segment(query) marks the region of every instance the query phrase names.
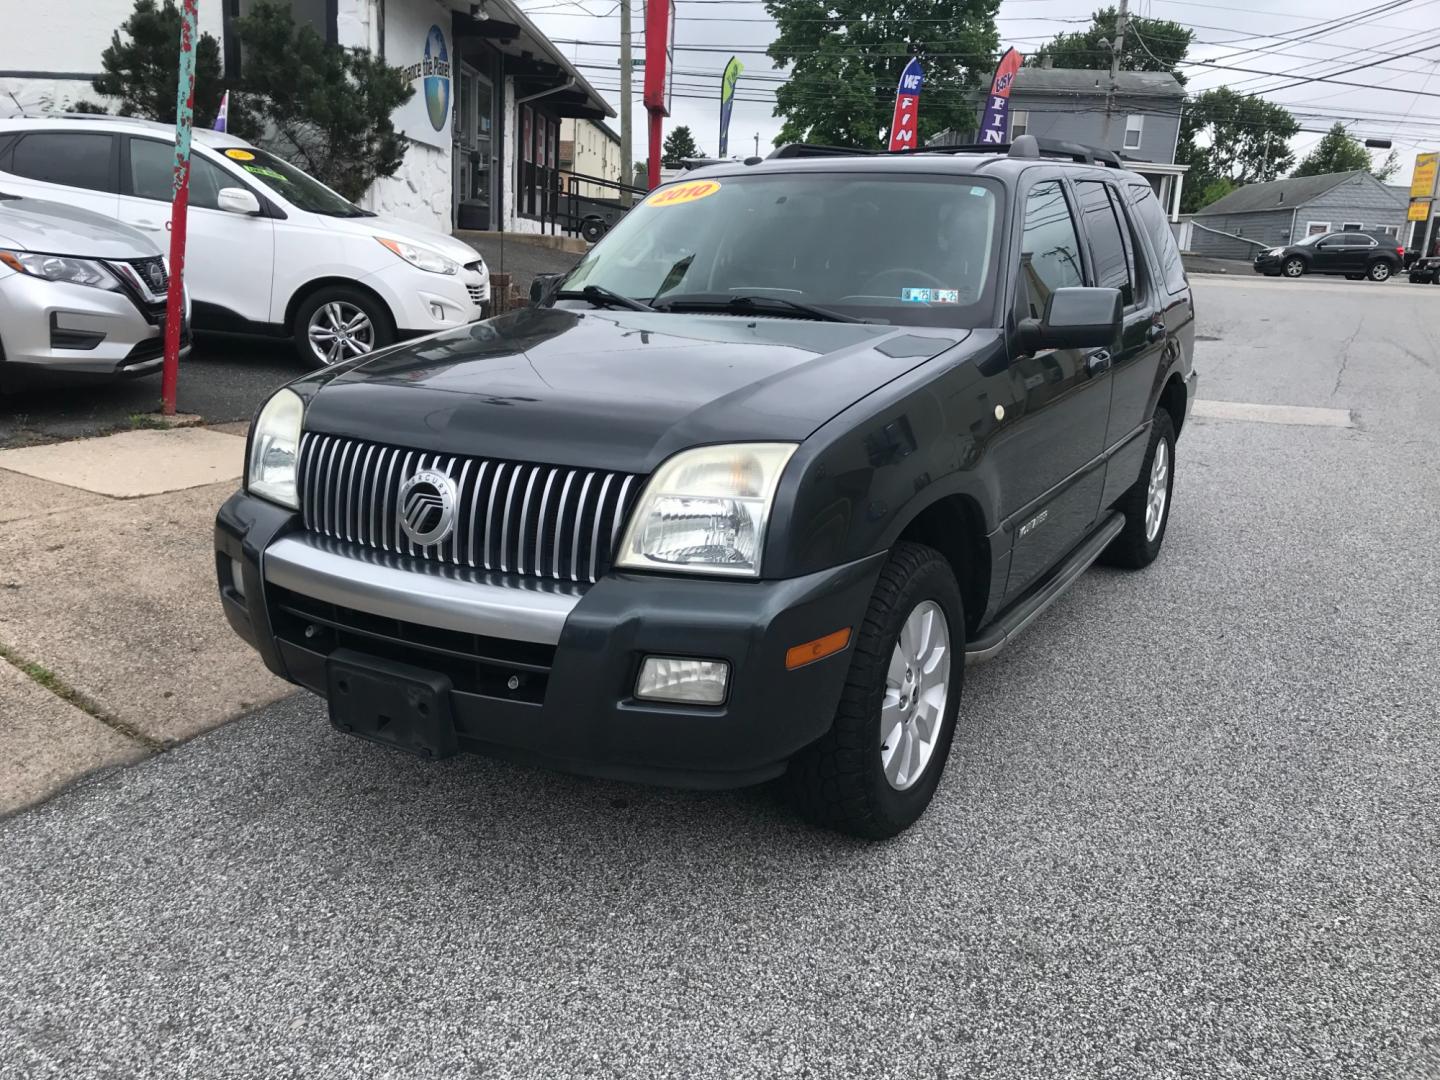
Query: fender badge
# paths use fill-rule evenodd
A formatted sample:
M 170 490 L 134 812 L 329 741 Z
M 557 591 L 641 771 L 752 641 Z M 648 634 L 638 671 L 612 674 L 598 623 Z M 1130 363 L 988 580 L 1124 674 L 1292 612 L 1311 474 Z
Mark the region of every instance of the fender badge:
M 994 416 L 997 421 L 1003 420 L 1005 413 L 1004 405 L 997 404 L 994 409 Z

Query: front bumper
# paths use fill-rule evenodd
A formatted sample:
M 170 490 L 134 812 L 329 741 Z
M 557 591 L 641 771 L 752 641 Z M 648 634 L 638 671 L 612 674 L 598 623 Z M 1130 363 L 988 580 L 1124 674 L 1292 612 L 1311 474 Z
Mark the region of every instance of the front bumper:
M 1273 255 L 1268 252 L 1262 252 L 1254 257 L 1253 267 L 1256 272 L 1267 275 L 1274 275 L 1282 272 L 1282 257 Z
M 482 261 L 463 267 L 455 276 L 425 272 L 396 259 L 393 264 L 364 278 L 364 283 L 377 290 L 386 301 L 395 318 L 397 330 L 406 336 L 429 334 L 466 325 L 483 318 L 490 298 L 490 279 Z
M 240 492 L 223 505 L 216 522 L 215 541 L 221 601 L 232 627 L 258 651 L 273 672 L 323 696 L 327 693 L 327 661 L 336 650 L 373 657 L 377 668 L 398 663 L 446 675 L 452 682 L 451 709 L 459 748 L 543 763 L 566 771 L 689 787 L 736 788 L 783 773 L 787 760 L 829 729 L 848 670 L 849 650 L 792 671 L 785 667 L 786 650 L 844 627 L 857 629 L 884 560 L 883 554 L 801 578 L 755 583 L 615 572 L 587 588 L 444 567 L 329 541 L 301 530 L 297 515 Z M 643 657 L 651 655 L 723 659 L 731 665 L 728 698 L 720 707 L 637 701 L 632 694 Z
M 1408 276 L 1410 281 L 1420 283 L 1434 283 L 1440 274 L 1440 261 L 1428 259 L 1418 260 L 1410 265 Z
M 0 280 L 0 345 L 9 375 L 72 375 L 133 377 L 157 372 L 163 364 L 163 327 L 147 319 L 128 296 L 122 292 L 49 281 L 14 272 Z M 182 342 L 188 348 L 188 327 Z

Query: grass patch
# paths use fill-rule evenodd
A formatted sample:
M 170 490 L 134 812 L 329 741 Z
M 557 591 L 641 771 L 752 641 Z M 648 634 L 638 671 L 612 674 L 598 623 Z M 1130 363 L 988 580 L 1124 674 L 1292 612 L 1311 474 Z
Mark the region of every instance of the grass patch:
M 133 430 L 167 430 L 175 426 L 158 415 L 149 413 L 131 414 L 128 418 L 128 427 Z
M 7 662 L 44 689 L 117 731 L 153 751 L 166 749 L 166 744 L 140 732 L 131 725 L 110 713 L 92 699 L 66 682 L 63 678 L 43 665 L 23 658 L 5 645 L 0 644 L 0 660 Z

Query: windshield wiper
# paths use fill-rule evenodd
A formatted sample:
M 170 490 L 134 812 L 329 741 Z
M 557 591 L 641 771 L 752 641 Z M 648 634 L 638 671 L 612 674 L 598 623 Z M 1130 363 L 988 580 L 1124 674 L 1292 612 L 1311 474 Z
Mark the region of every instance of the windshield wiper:
M 659 310 L 642 301 L 628 297 L 605 287 L 596 285 L 587 285 L 580 290 L 565 290 L 557 293 L 555 299 L 583 299 L 597 307 L 616 306 L 638 311 L 652 311 Z
M 668 311 L 690 310 L 699 311 L 725 311 L 739 313 L 750 313 L 767 305 L 783 308 L 822 321 L 860 323 L 869 321 L 821 307 L 781 297 L 758 294 L 720 295 L 699 294 L 670 297 L 656 304 L 655 310 Z

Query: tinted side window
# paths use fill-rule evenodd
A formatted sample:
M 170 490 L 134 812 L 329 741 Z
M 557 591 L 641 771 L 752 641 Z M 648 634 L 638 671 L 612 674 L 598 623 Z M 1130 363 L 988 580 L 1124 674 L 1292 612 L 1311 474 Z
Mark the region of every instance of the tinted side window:
M 1153 192 L 1148 185 L 1144 186 L 1132 185 L 1130 189 L 1132 205 L 1138 216 L 1140 224 L 1148 236 L 1160 265 L 1161 275 L 1169 292 L 1176 293 L 1183 291 L 1187 284 L 1179 252 L 1168 222 Z
M 130 192 L 135 196 L 169 203 L 172 199 L 174 151 L 173 145 L 148 139 L 135 138 L 130 141 Z M 196 153 L 191 160 L 191 185 L 189 199 L 191 206 L 203 209 L 218 209 L 218 190 L 224 186 L 239 186 L 222 175 L 220 170 Z
M 1056 289 L 1084 285 L 1076 227 L 1059 181 L 1048 181 L 1036 185 L 1027 196 L 1022 230 L 1021 277 L 1020 299 L 1029 317 L 1041 318 L 1049 295 Z
M 1107 193 L 1108 184 L 1098 181 L 1079 181 L 1076 186 L 1091 252 L 1094 262 L 1095 286 L 1120 289 L 1126 307 L 1133 303 L 1134 293 L 1130 271 L 1120 225 Z
M 114 191 L 111 171 L 113 135 L 82 133 L 42 132 L 27 135 L 20 140 L 13 150 L 10 172 L 33 180 L 99 191 Z

